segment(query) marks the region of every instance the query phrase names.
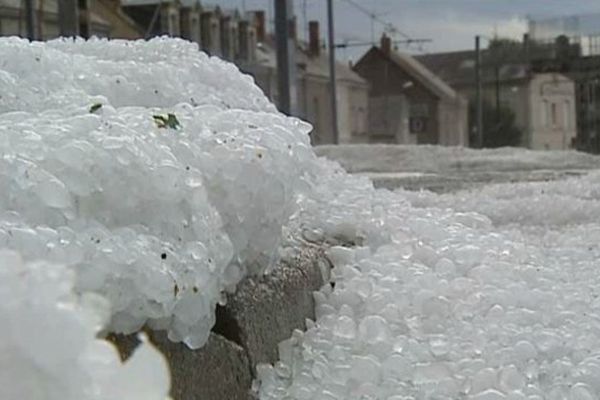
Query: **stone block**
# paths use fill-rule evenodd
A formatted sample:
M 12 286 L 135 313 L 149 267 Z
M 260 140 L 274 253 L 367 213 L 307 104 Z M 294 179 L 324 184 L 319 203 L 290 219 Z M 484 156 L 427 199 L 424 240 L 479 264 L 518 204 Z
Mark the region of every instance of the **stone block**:
M 252 381 L 251 368 L 245 350 L 238 345 L 212 332 L 205 346 L 197 350 L 192 350 L 182 343 L 174 343 L 169 340 L 164 332 L 147 332 L 151 340 L 165 356 L 170 366 L 172 379 L 171 390 L 171 397 L 175 400 L 248 400 L 252 398 L 250 392 Z M 109 335 L 108 339 L 115 343 L 123 358 L 127 358 L 139 343 L 136 335 Z
M 166 357 L 171 369 L 172 379 L 171 397 L 175 400 L 249 400 L 254 398 L 250 391 L 257 363 L 275 363 L 278 359 L 278 343 L 290 337 L 295 329 L 306 330 L 306 318 L 315 320 L 315 312 L 313 292 L 320 289 L 328 280 L 331 266 L 325 255 L 324 245 L 306 245 L 294 258 L 281 262 L 267 275 L 246 277 L 238 286 L 235 293 L 228 295 L 226 305 L 217 307 L 216 324 L 206 345 L 197 350 L 191 350 L 184 344 L 169 341 L 165 332 L 146 331 L 151 341 Z M 122 357 L 126 360 L 139 342 L 136 335 L 111 335 L 107 338 L 117 345 Z
M 305 319 L 315 319 L 313 292 L 321 288 L 328 278 L 330 266 L 321 247 L 306 246 L 291 260 L 283 261 L 268 274 L 261 276 L 247 278 L 239 284 L 234 294 L 228 296 L 226 305 L 217 309 L 217 322 L 213 330 L 238 344 L 246 350 L 254 374 L 254 367 L 260 363 L 275 363 L 278 359 L 278 343 L 292 336 L 293 329 L 306 330 Z

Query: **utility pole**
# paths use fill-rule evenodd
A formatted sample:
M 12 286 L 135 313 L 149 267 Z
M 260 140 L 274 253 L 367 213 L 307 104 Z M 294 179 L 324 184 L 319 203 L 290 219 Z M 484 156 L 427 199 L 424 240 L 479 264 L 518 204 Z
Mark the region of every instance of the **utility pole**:
M 483 120 L 482 97 L 481 67 L 480 35 L 475 36 L 475 66 L 476 100 L 476 113 L 477 135 L 477 147 L 482 149 L 483 145 Z
M 432 42 L 432 39 L 419 38 L 417 39 L 391 40 L 391 44 L 396 45 L 400 44 L 409 45 L 415 43 L 419 44 L 422 43 L 428 43 Z M 343 43 L 339 43 L 334 46 L 337 48 L 364 47 L 368 47 L 373 46 L 373 42 L 353 42 L 347 41 Z
M 335 59 L 334 25 L 333 4 L 333 0 L 327 0 L 328 16 L 328 30 L 329 52 L 330 85 L 331 109 L 332 124 L 333 144 L 339 144 L 339 136 L 337 114 L 337 103 L 336 82 Z
M 37 24 L 36 23 L 36 19 L 35 0 L 25 0 L 24 3 L 25 3 L 26 25 L 26 30 L 27 38 L 32 41 L 37 40 L 36 29 Z
M 500 61 L 496 60 L 497 63 L 495 67 L 495 98 L 496 118 L 496 122 L 499 126 L 500 120 L 500 114 L 501 98 L 500 92 L 501 88 L 500 87 L 500 64 L 499 66 Z
M 278 106 L 280 111 L 288 115 L 292 115 L 292 101 L 291 94 L 296 92 L 291 87 L 296 85 L 292 80 L 295 76 L 292 72 L 294 69 L 295 44 L 290 42 L 290 24 L 292 20 L 293 6 L 292 0 L 273 0 L 275 9 L 276 56 L 277 60 L 278 98 Z

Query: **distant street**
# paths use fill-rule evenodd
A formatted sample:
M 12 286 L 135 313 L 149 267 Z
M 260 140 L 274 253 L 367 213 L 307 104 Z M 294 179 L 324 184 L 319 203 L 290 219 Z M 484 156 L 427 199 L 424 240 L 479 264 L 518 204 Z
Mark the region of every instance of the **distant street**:
M 522 149 L 472 150 L 431 146 L 409 146 L 387 145 L 370 146 L 358 145 L 316 146 L 317 154 L 339 162 L 350 172 L 369 177 L 377 188 L 416 190 L 427 190 L 439 193 L 453 192 L 478 188 L 488 185 L 500 183 L 535 182 L 553 181 L 583 175 L 595 170 L 600 170 L 600 160 L 593 156 L 574 152 L 533 152 Z M 481 158 L 486 157 L 485 163 Z

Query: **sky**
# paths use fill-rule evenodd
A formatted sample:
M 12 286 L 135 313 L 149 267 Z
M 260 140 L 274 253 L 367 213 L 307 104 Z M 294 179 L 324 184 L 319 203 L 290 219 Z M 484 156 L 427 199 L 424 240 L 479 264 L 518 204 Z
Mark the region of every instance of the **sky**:
M 420 48 L 413 44 L 408 49 L 402 45 L 398 48 L 414 53 L 450 51 L 468 49 L 474 47 L 474 36 L 480 34 L 486 37 L 501 36 L 520 38 L 527 30 L 527 18 L 537 19 L 600 12 L 600 2 L 596 0 L 334 0 L 336 42 L 341 43 L 345 41 L 371 42 L 373 37 L 377 42 L 383 32 L 383 25 L 376 22 L 372 25 L 371 18 L 349 3 L 353 2 L 369 10 L 381 19 L 394 25 L 397 29 L 412 38 L 431 39 L 430 43 L 423 43 Z M 305 32 L 306 21 L 319 20 L 321 24 L 321 34 L 324 39 L 327 35 L 326 24 L 326 0 L 293 0 L 298 24 L 298 31 L 301 39 Z M 269 12 L 273 9 L 273 2 L 278 0 L 213 0 L 212 3 L 219 3 L 222 8 L 263 9 Z M 338 49 L 338 57 L 344 59 L 357 59 L 369 47 L 355 47 L 351 49 Z M 212 0 L 203 0 L 206 5 Z

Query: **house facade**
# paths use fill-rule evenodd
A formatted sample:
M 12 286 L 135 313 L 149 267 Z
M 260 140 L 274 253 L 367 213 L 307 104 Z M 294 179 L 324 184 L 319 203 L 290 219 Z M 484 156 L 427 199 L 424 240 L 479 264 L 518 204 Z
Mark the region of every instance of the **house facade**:
M 574 148 L 577 134 L 575 91 L 575 84 L 571 79 L 562 74 L 550 73 L 532 75 L 529 86 L 528 107 L 531 114 L 524 141 L 525 146 L 532 149 L 561 150 Z
M 600 55 L 593 55 L 583 56 L 581 47 L 577 42 L 574 44 L 570 43 L 570 38 L 562 37 L 562 45 L 557 39 L 558 50 L 555 55 L 534 59 L 531 64 L 533 73 L 559 73 L 573 80 L 575 87 L 575 100 L 577 135 L 576 145 L 577 149 L 598 154 L 600 150 Z M 574 51 L 559 51 L 566 46 Z
M 61 25 L 68 35 L 88 37 L 94 36 L 129 39 L 139 38 L 142 33 L 137 24 L 124 13 L 118 0 L 61 0 L 63 7 L 60 11 L 58 0 L 35 1 L 36 13 L 36 24 L 34 28 L 37 37 L 42 40 L 52 39 L 61 35 Z M 26 36 L 26 28 L 24 16 L 24 3 L 13 0 L 0 0 L 0 36 Z
M 468 146 L 467 111 L 467 100 L 411 56 L 392 50 L 390 39 L 384 35 L 380 47 L 373 46 L 354 66 L 354 71 L 367 81 L 370 86 L 368 105 L 369 120 L 368 124 L 369 142 L 377 143 L 432 144 L 463 146 Z
M 124 8 L 128 15 L 153 35 L 179 36 L 198 43 L 201 50 L 235 63 L 244 72 L 252 76 L 257 84 L 275 104 L 279 102 L 275 43 L 273 36 L 267 33 L 265 12 L 261 10 L 241 14 L 236 10 L 224 10 L 217 6 L 205 5 L 199 2 L 184 6 L 175 0 L 158 2 L 154 0 L 123 0 Z M 305 44 L 295 37 L 296 29 L 291 30 L 295 45 L 295 77 L 292 91 L 292 114 L 313 124 L 311 136 L 312 144 L 328 144 L 336 141 L 332 131 L 333 121 L 330 106 L 331 102 L 328 58 L 321 43 L 318 22 L 313 21 L 309 23 L 310 40 Z M 339 143 L 355 143 L 368 142 L 367 128 L 368 106 L 368 83 L 344 63 L 338 62 L 336 68 Z M 153 22 L 149 17 L 150 11 L 159 7 L 161 17 Z M 178 23 L 169 23 L 166 15 L 175 15 Z M 180 11 L 172 13 L 173 8 Z
M 575 83 L 568 77 L 559 73 L 538 73 L 532 72 L 530 64 L 519 59 L 501 60 L 488 51 L 482 53 L 482 96 L 485 101 L 497 108 L 502 107 L 510 109 L 514 114 L 516 127 L 522 132 L 520 145 L 535 150 L 561 150 L 574 148 L 577 134 Z M 456 52 L 420 55 L 416 58 L 458 92 L 473 102 L 476 92 L 475 83 L 475 51 L 460 51 Z M 485 114 L 483 118 L 495 118 Z
M 224 10 L 217 4 L 204 4 L 199 1 L 187 2 L 176 0 L 63 0 L 62 14 L 58 12 L 58 0 L 46 0 L 38 3 L 43 7 L 39 31 L 44 33 L 40 38 L 47 39 L 57 37 L 65 20 L 71 23 L 70 34 L 87 37 L 91 36 L 136 39 L 165 35 L 184 38 L 196 43 L 203 52 L 235 63 L 243 71 L 253 76 L 257 84 L 274 103 L 278 105 L 277 72 L 274 37 L 267 34 L 265 12 L 261 10 L 241 13 L 237 10 Z M 292 34 L 295 45 L 295 84 L 292 90 L 292 114 L 313 124 L 312 144 L 327 144 L 336 142 L 333 131 L 328 57 L 321 42 L 318 22 L 313 21 L 309 24 L 310 40 L 306 43 L 297 40 L 295 25 Z M 368 83 L 343 62 L 337 62 L 336 73 L 338 113 L 337 117 L 338 143 L 355 143 L 368 142 Z M 16 0 L 0 0 L 0 33 L 7 35 L 25 35 L 25 26 L 21 11 L 17 9 L 2 8 L 2 4 L 20 5 Z M 59 16 L 64 19 L 61 25 Z
M 311 140 L 314 145 L 335 143 L 335 138 L 332 130 L 333 120 L 331 109 L 331 99 L 329 65 L 328 56 L 323 51 L 323 47 L 320 41 L 318 22 L 312 20 L 309 24 L 309 42 L 305 43 L 295 40 L 295 78 L 292 103 L 292 114 L 310 122 L 313 126 Z M 335 66 L 336 72 L 338 143 L 369 143 L 368 130 L 368 98 L 369 84 L 344 63 L 338 61 Z M 265 34 L 259 22 L 257 27 L 258 35 L 256 47 L 256 59 L 239 63 L 241 70 L 253 76 L 257 84 L 274 103 L 278 103 L 276 56 L 274 38 Z

